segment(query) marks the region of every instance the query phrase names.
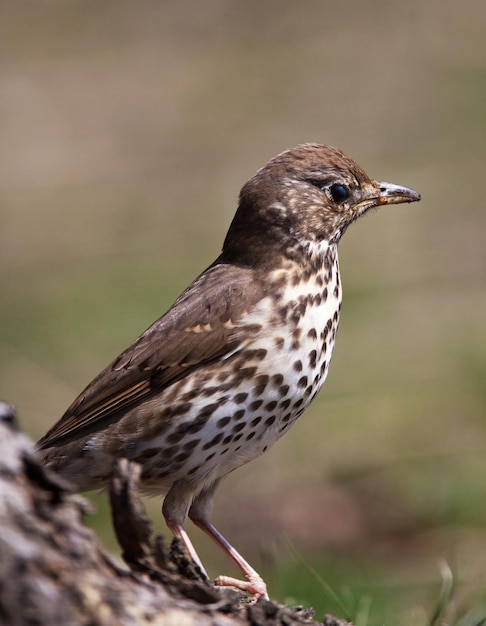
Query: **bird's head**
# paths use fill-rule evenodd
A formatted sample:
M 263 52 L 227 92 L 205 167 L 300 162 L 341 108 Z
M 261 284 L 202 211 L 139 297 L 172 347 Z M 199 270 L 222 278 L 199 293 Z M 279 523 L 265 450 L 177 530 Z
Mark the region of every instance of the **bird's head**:
M 420 194 L 409 188 L 370 179 L 360 166 L 338 149 L 320 144 L 304 144 L 281 153 L 256 173 L 243 187 L 240 193 L 239 206 L 225 240 L 222 254 L 227 258 L 251 265 L 264 262 L 277 252 L 284 254 L 298 246 L 322 242 L 337 243 L 349 224 L 373 207 L 420 200 Z

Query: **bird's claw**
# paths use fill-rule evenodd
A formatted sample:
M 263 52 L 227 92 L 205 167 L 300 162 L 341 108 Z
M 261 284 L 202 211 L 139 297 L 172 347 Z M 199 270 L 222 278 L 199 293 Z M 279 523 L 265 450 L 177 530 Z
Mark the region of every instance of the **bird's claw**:
M 220 576 L 216 579 L 214 584 L 217 586 L 228 587 L 232 587 L 238 589 L 247 593 L 253 597 L 252 602 L 256 602 L 261 598 L 269 600 L 266 584 L 261 577 L 257 575 L 258 576 L 251 576 L 245 581 L 226 576 Z

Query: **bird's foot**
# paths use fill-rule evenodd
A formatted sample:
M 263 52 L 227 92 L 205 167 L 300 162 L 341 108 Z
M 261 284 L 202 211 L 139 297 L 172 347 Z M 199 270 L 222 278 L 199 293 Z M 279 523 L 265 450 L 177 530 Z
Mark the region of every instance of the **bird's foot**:
M 269 598 L 266 585 L 262 578 L 255 572 L 253 575 L 249 576 L 246 581 L 226 576 L 219 576 L 215 581 L 215 586 L 232 587 L 241 590 L 253 596 L 253 602 L 257 601 L 261 598 L 269 600 Z

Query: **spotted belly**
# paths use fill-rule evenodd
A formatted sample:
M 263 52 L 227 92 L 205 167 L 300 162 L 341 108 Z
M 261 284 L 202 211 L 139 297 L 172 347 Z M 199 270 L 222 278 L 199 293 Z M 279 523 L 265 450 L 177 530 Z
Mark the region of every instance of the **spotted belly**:
M 255 339 L 226 358 L 191 374 L 145 404 L 142 415 L 126 416 L 118 426 L 118 452 L 125 448 L 129 457 L 143 464 L 142 480 L 147 491 L 159 490 L 182 478 L 208 484 L 262 454 L 291 427 L 311 402 L 325 381 L 334 344 L 339 317 L 340 300 L 339 277 L 336 273 L 336 283 L 315 290 L 288 288 L 287 297 L 280 298 L 278 306 L 269 298 L 265 298 L 247 319 L 249 325 L 257 319 L 266 321 Z M 132 428 L 141 418 L 144 424 L 144 439 Z

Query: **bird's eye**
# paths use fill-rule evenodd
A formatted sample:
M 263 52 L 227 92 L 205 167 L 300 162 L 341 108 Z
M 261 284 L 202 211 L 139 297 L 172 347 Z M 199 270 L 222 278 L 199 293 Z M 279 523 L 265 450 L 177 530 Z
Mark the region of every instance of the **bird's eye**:
M 349 189 L 343 185 L 338 183 L 330 186 L 329 190 L 332 198 L 338 204 L 342 203 L 347 200 L 350 194 Z

